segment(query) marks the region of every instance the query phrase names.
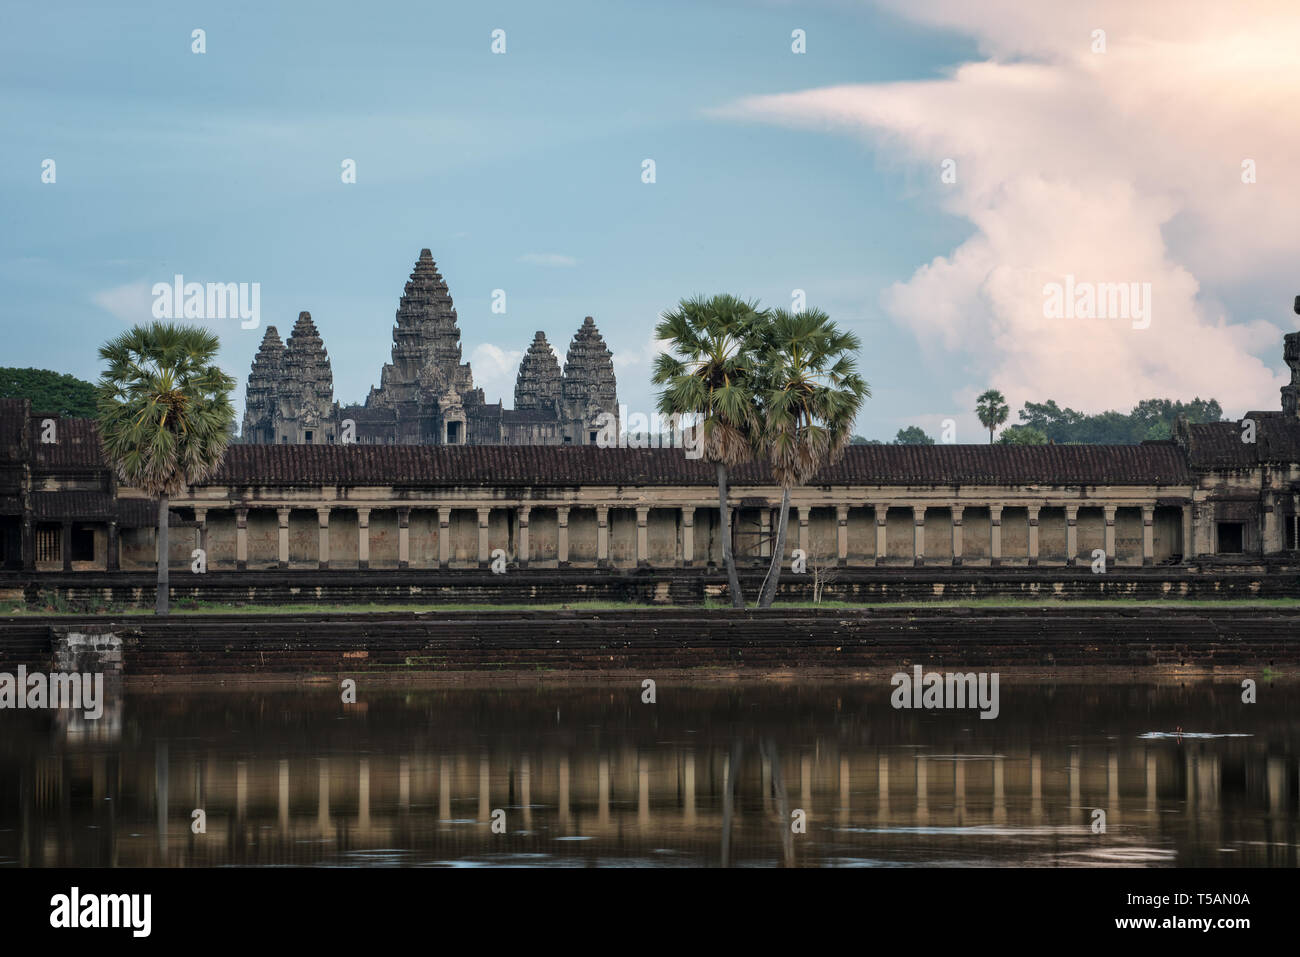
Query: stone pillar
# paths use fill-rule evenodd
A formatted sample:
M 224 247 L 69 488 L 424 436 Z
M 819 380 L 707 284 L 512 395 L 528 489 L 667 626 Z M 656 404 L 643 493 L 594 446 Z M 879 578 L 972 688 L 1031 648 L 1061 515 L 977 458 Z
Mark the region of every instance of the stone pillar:
M 1001 517 L 1004 506 L 998 505 L 990 505 L 990 566 L 1000 566 L 1002 555 L 1001 546 L 1002 542 L 1001 533 Z
M 68 572 L 72 571 L 71 546 L 71 523 L 64 521 L 61 525 L 61 546 L 60 548 L 63 567 L 63 571 Z M 168 556 L 160 554 L 158 560 L 164 562 L 168 561 Z
M 369 524 L 370 508 L 357 508 L 358 522 L 358 568 L 363 570 L 369 567 Z
M 847 563 L 848 542 L 847 538 L 848 526 L 848 506 L 837 506 L 836 510 L 837 518 L 837 564 L 844 567 Z
M 1108 565 L 1114 564 L 1116 560 L 1115 543 L 1115 520 L 1117 506 L 1104 506 L 1105 529 L 1104 538 L 1104 548 Z
M 409 567 L 409 557 L 410 553 L 409 540 L 409 527 L 410 507 L 405 506 L 397 508 L 398 526 L 398 569 L 405 569 Z
M 248 545 L 247 540 L 247 523 L 248 507 L 237 507 L 235 511 L 236 515 L 236 568 L 241 571 L 247 568 Z
M 772 531 L 771 508 L 764 507 L 759 510 L 760 516 L 759 557 L 765 559 L 770 559 L 772 552 Z
M 30 512 L 26 512 L 23 519 L 21 535 L 22 541 L 21 547 L 23 559 L 23 568 L 27 571 L 34 571 L 36 562 L 35 532 Z
M 682 533 L 682 567 L 691 567 L 694 557 L 694 526 L 695 506 L 682 506 L 681 511 Z
M 914 566 L 920 566 L 924 564 L 924 529 L 926 510 L 926 506 L 912 506 L 914 522 Z
M 961 566 L 963 551 L 963 522 L 964 506 L 951 506 L 952 539 L 952 566 Z
M 106 571 L 120 571 L 120 551 L 119 528 L 117 521 L 111 521 L 108 525 L 108 535 L 106 557 Z
M 319 527 L 318 562 L 318 568 L 326 571 L 329 567 L 329 529 L 330 507 L 317 508 Z
M 1073 566 L 1077 563 L 1078 547 L 1078 531 L 1077 524 L 1079 507 L 1074 505 L 1065 506 L 1066 520 L 1066 562 L 1067 566 Z
M 490 508 L 479 507 L 477 511 L 478 521 L 478 563 L 480 568 L 488 567 L 491 560 L 489 542 L 489 532 Z
M 885 564 L 887 557 L 887 529 L 889 504 L 877 504 L 874 508 L 876 531 L 875 546 L 875 556 L 874 561 L 877 566 Z
M 517 560 L 519 568 L 526 568 L 530 557 L 529 524 L 531 506 L 519 506 L 517 510 L 518 537 L 517 544 L 518 555 Z
M 1143 552 L 1142 565 L 1147 566 L 1154 564 L 1154 506 L 1148 505 L 1141 508 L 1143 531 Z
M 206 560 L 208 549 L 208 531 L 206 523 L 207 508 L 195 508 L 195 518 L 198 525 L 197 531 L 198 541 L 197 547 L 203 551 Z
M 1275 494 L 1270 490 L 1263 493 L 1261 505 L 1261 534 L 1259 554 L 1264 555 L 1272 554 L 1282 548 L 1278 543 L 1278 533 L 1279 529 L 1278 512 L 1275 506 Z M 1246 551 L 1247 542 L 1243 542 L 1243 551 Z
M 597 531 L 597 567 L 607 567 L 609 563 L 609 550 L 608 507 L 599 505 L 596 509 L 598 526 Z
M 440 569 L 446 569 L 449 563 L 450 541 L 450 520 L 451 508 L 444 506 L 437 509 L 438 519 L 438 565 Z
M 1040 506 L 1032 505 L 1027 507 L 1028 521 L 1028 565 L 1035 567 L 1038 563 L 1039 557 L 1040 537 L 1039 524 Z
M 289 557 L 289 526 L 290 508 L 277 508 L 278 522 L 278 567 L 284 569 L 288 567 Z
M 637 523 L 636 548 L 636 561 L 637 567 L 645 567 L 649 566 L 648 555 L 648 507 L 637 507 L 636 511 Z
M 807 556 L 809 545 L 809 527 L 811 508 L 800 506 L 795 509 L 798 523 L 798 548 L 802 549 Z
M 1181 543 L 1182 559 L 1185 564 L 1196 558 L 1196 553 L 1193 532 L 1193 509 L 1190 503 L 1182 506 L 1181 511 Z
M 558 507 L 557 512 L 557 555 L 559 567 L 563 568 L 569 566 L 569 507 Z

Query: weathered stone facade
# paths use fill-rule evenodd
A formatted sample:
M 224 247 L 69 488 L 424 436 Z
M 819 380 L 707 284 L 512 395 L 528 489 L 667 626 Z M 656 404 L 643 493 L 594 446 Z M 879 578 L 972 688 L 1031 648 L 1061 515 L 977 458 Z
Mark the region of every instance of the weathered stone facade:
M 269 326 L 249 375 L 242 442 L 255 444 L 472 445 L 594 445 L 597 418 L 604 412 L 619 415 L 612 356 L 589 316 L 573 339 L 563 374 L 543 332 L 538 332 L 520 367 L 514 411 L 487 401 L 483 390 L 474 386 L 470 364 L 462 362 L 461 336 L 451 295 L 428 249 L 422 251 L 398 304 L 390 361 L 382 367 L 379 386 L 372 389 L 364 405 L 340 406 L 333 401 L 332 374 L 324 345 L 308 313 L 302 313 L 286 348 L 281 346 L 275 326 Z

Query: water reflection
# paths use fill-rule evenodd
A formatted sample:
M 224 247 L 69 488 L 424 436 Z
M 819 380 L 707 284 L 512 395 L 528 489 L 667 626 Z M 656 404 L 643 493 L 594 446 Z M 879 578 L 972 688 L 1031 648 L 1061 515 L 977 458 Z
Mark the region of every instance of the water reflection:
M 656 705 L 641 703 L 639 679 L 582 687 L 560 684 L 415 690 L 361 686 L 359 706 L 344 706 L 335 689 L 129 691 L 113 700 L 101 727 L 46 712 L 0 711 L 0 864 L 24 866 L 399 865 L 939 865 L 1297 865 L 1297 711 L 1300 682 L 1262 683 L 1257 704 L 1242 704 L 1234 682 L 1083 684 L 1005 680 L 1000 718 L 980 721 L 976 711 L 895 711 L 887 678 L 868 680 L 677 685 L 661 680 Z M 206 834 L 190 830 L 193 810 L 206 812 Z M 1096 809 L 1105 811 L 1105 834 L 1092 832 Z M 791 829 L 800 812 L 807 831 Z

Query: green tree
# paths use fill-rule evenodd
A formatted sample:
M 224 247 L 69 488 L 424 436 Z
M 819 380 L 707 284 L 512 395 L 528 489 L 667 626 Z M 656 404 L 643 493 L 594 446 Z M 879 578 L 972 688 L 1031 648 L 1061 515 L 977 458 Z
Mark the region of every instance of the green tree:
M 97 388 L 97 418 L 104 454 L 122 481 L 158 498 L 156 614 L 167 615 L 169 606 L 168 555 L 168 499 L 186 486 L 204 479 L 218 467 L 226 450 L 234 410 L 229 398 L 236 382 L 214 363 L 219 344 L 217 336 L 201 328 L 157 322 L 128 330 L 99 348 L 99 356 L 108 363 Z
M 921 427 L 913 425 L 898 430 L 895 440 L 892 444 L 899 445 L 935 445 L 935 440 L 926 433 Z
M 1048 439 L 1045 433 L 1033 426 L 1021 425 L 1013 425 L 1006 428 L 998 439 L 998 444 L 1019 445 L 1043 445 L 1048 443 Z
M 656 328 L 656 338 L 667 343 L 669 349 L 656 357 L 652 382 L 664 387 L 658 397 L 658 410 L 664 415 L 693 416 L 702 434 L 701 458 L 714 464 L 718 489 L 722 544 L 733 608 L 745 608 L 732 549 L 732 525 L 728 497 L 728 471 L 751 459 L 762 430 L 757 406 L 756 375 L 752 348 L 755 323 L 767 319 L 755 303 L 722 293 L 709 298 L 701 296 L 681 300 L 676 309 L 664 313 Z
M 853 435 L 849 444 L 854 446 L 871 445 L 879 445 L 883 444 L 880 440 L 874 439 L 868 439 L 860 435 Z
M 0 368 L 0 398 L 30 400 L 33 412 L 49 412 L 68 417 L 94 417 L 96 409 L 96 390 L 93 384 L 69 375 L 51 371 L 31 368 Z
M 806 484 L 821 469 L 839 459 L 850 438 L 850 430 L 865 398 L 870 396 L 869 386 L 856 370 L 856 353 L 862 347 L 857 335 L 839 329 L 824 311 L 812 308 L 799 313 L 774 309 L 770 321 L 756 327 L 756 352 L 760 359 L 760 398 L 764 413 L 763 446 L 775 480 L 783 490 L 775 543 L 769 568 L 759 595 L 759 607 L 770 607 L 777 593 L 784 558 L 791 488 Z
M 980 422 L 990 431 L 990 444 L 992 444 L 995 429 L 1003 424 L 1009 416 L 1009 408 L 1004 397 L 1000 391 L 993 389 L 988 389 L 978 397 L 975 410 Z

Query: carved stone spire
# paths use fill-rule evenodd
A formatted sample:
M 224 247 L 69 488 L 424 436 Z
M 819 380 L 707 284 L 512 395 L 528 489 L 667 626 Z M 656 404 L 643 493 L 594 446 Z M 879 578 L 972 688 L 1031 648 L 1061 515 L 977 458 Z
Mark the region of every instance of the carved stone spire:
M 245 395 L 245 412 L 241 434 L 244 440 L 250 442 L 275 441 L 268 433 L 264 435 L 263 431 L 270 426 L 276 403 L 279 385 L 283 376 L 283 364 L 285 349 L 274 325 L 267 327 L 261 344 L 252 364 Z
M 1291 380 L 1289 384 L 1281 388 L 1283 412 L 1290 416 L 1300 418 L 1300 333 L 1289 333 L 1284 336 L 1284 358 L 1291 372 Z M 1294 303 L 1294 311 L 1300 315 L 1300 296 L 1297 296 Z
M 613 368 L 612 356 L 597 328 L 592 317 L 588 316 L 574 337 L 569 347 L 564 368 L 562 394 L 566 402 L 593 402 L 604 407 L 617 406 L 616 383 Z
M 314 428 L 329 418 L 333 401 L 332 369 L 326 349 L 309 312 L 300 312 L 288 341 L 283 360 L 283 376 L 279 390 L 280 417 L 295 421 L 301 427 Z
M 514 409 L 519 410 L 532 410 L 536 409 L 553 410 L 561 395 L 562 377 L 559 363 L 543 332 L 538 330 L 520 365 L 515 390 Z

